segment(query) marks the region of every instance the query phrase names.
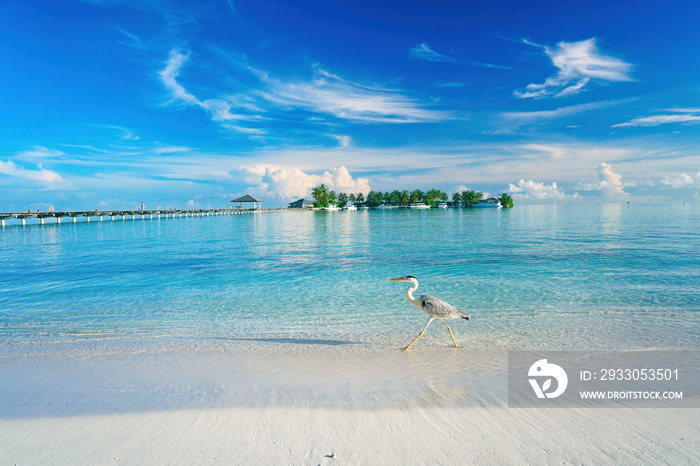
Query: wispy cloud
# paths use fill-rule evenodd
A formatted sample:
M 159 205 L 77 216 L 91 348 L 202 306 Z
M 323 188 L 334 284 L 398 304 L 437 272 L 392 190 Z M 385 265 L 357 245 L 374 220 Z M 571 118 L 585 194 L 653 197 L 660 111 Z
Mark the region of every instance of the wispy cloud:
M 279 105 L 306 109 L 313 112 L 333 116 L 337 118 L 359 122 L 384 123 L 407 123 L 441 121 L 450 117 L 449 113 L 427 109 L 416 100 L 406 96 L 397 91 L 351 82 L 319 69 L 311 80 L 301 81 L 280 80 L 271 78 L 267 80 L 268 90 L 259 94 L 269 102 Z
M 178 81 L 181 70 L 189 59 L 189 52 L 176 49 L 171 49 L 165 67 L 158 74 L 162 83 L 171 96 L 167 104 L 182 104 L 199 107 L 209 113 L 212 120 L 221 123 L 225 128 L 232 129 L 245 134 L 259 134 L 264 131 L 253 128 L 246 128 L 240 123 L 233 125 L 227 123 L 233 121 L 240 122 L 261 120 L 261 116 L 256 114 L 259 109 L 254 105 L 250 104 L 245 96 L 227 95 L 205 100 L 201 100 L 193 94 L 189 93 Z M 231 112 L 235 108 L 239 113 Z
M 219 92 L 218 96 L 204 100 L 189 92 L 178 80 L 182 68 L 189 60 L 189 52 L 172 49 L 164 67 L 159 73 L 159 78 L 170 95 L 169 104 L 182 104 L 200 107 L 209 113 L 212 120 L 219 123 L 225 128 L 244 134 L 258 136 L 268 133 L 266 128 L 261 127 L 260 122 L 267 122 L 299 110 L 311 112 L 320 116 L 330 116 L 342 120 L 360 123 L 400 123 L 433 122 L 452 118 L 451 113 L 430 109 L 426 104 L 405 95 L 401 91 L 349 81 L 316 66 L 312 77 L 308 80 L 277 78 L 249 65 L 245 68 L 258 80 L 257 84 L 247 89 L 245 93 L 231 93 Z
M 509 66 L 494 64 L 474 61 L 469 64 L 472 66 L 486 68 L 495 69 L 512 70 L 513 68 Z
M 694 124 L 700 123 L 700 109 L 694 108 L 689 108 L 685 109 L 668 109 L 665 113 L 642 117 L 635 118 L 627 122 L 616 124 L 612 127 L 649 127 L 675 123 Z
M 117 26 L 113 26 L 128 39 L 124 41 L 119 41 L 119 43 L 123 45 L 141 50 L 145 50 L 146 46 L 142 39 L 137 35 L 129 32 Z
M 434 83 L 435 86 L 441 88 L 463 88 L 469 85 L 469 83 L 460 82 L 452 81 L 440 81 L 442 82 L 438 82 Z
M 598 49 L 595 38 L 575 42 L 560 42 L 553 48 L 539 45 L 527 40 L 522 40 L 526 44 L 543 48 L 545 53 L 551 60 L 553 65 L 559 69 L 557 74 L 549 77 L 541 84 L 531 83 L 524 88 L 514 91 L 514 95 L 519 98 L 531 98 L 562 97 L 577 94 L 588 84 L 592 81 L 616 82 L 633 80 L 630 76 L 632 65 L 620 59 L 604 54 Z
M 194 150 L 190 148 L 183 146 L 157 146 L 151 149 L 153 153 L 160 155 L 161 154 L 171 154 L 191 152 Z
M 334 138 L 338 140 L 338 147 L 342 148 L 346 148 L 350 146 L 352 142 L 352 138 L 350 136 L 346 135 L 330 135 Z
M 17 158 L 26 160 L 29 159 L 50 159 L 64 156 L 66 154 L 62 151 L 47 148 L 43 146 L 34 146 L 32 149 L 20 152 L 16 156 Z
M 161 81 L 171 95 L 170 103 L 176 102 L 180 102 L 202 106 L 202 104 L 195 96 L 187 92 L 184 87 L 179 84 L 177 80 L 182 66 L 189 60 L 189 54 L 176 49 L 172 49 L 169 54 L 165 68 L 158 73 Z
M 623 101 L 617 100 L 610 100 L 562 107 L 551 110 L 547 110 L 526 112 L 503 112 L 498 115 L 499 124 L 501 127 L 499 131 L 507 133 L 516 129 L 521 126 L 538 123 L 538 122 L 562 118 L 581 113 L 618 104 Z
M 422 41 L 422 43 L 417 44 L 409 50 L 409 54 L 412 58 L 435 62 L 457 63 L 459 60 L 455 58 L 441 54 L 435 51 L 426 43 Z
M 268 131 L 262 128 L 256 128 L 246 127 L 239 125 L 227 124 L 223 124 L 222 127 L 229 129 L 238 133 L 248 135 L 252 138 L 261 137 L 269 133 Z
M 228 6 L 231 13 L 236 14 L 237 12 L 234 4 L 232 0 L 225 0 L 225 1 Z
M 136 141 L 141 138 L 132 130 L 128 128 L 119 126 L 109 125 L 94 125 L 97 126 L 117 130 L 119 138 L 130 141 Z

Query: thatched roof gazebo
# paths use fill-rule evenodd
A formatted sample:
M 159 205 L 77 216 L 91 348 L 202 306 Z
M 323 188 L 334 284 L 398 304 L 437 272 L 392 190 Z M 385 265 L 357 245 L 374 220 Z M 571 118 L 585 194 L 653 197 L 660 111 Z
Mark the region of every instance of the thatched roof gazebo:
M 263 201 L 255 198 L 247 194 L 231 201 L 230 202 L 234 203 L 234 209 L 241 210 L 243 209 L 243 203 L 252 203 L 253 205 L 252 209 L 259 209 L 263 206 L 261 205 Z M 248 208 L 250 207 L 245 207 Z

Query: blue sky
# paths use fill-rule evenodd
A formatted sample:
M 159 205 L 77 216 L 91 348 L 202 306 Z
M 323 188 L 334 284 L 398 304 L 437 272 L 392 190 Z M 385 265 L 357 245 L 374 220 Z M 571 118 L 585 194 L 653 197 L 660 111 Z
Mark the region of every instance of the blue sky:
M 170 2 L 151 0 L 29 1 L 7 0 L 0 4 L 0 211 L 55 208 L 70 209 L 161 207 L 225 207 L 233 197 L 249 192 L 275 207 L 309 194 L 311 188 L 324 182 L 337 191 L 354 192 L 439 188 L 448 191 L 474 189 L 493 194 L 509 191 L 519 203 L 614 202 L 663 203 L 700 202 L 700 27 L 700 3 L 687 1 L 426 1 L 273 1 L 211 0 Z

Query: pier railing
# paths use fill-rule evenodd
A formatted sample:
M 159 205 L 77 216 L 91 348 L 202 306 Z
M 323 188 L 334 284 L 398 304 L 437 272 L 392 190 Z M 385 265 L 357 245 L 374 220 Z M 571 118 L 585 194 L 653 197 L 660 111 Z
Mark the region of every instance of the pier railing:
M 111 221 L 132 219 L 133 220 L 139 219 L 143 220 L 157 218 L 193 217 L 266 213 L 285 209 L 264 208 L 250 209 L 238 209 L 230 208 L 228 209 L 178 209 L 156 210 L 116 210 L 102 211 L 98 210 L 90 211 L 57 211 L 9 213 L 0 213 L 0 225 L 5 228 L 7 220 L 19 220 L 24 227 L 28 219 L 38 219 L 42 226 L 48 220 L 54 220 L 59 224 L 66 218 L 70 219 L 76 224 L 79 218 L 85 218 L 85 222 L 90 222 L 91 218 L 96 218 L 101 222 L 105 217 L 109 217 Z

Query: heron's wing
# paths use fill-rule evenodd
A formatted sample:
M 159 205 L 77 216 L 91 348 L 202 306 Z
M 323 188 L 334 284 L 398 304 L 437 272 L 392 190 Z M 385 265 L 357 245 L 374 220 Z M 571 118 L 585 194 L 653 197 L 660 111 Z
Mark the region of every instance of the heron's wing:
M 443 319 L 449 319 L 462 317 L 467 314 L 438 298 L 428 295 L 424 295 L 420 297 L 421 306 L 423 310 L 432 317 Z

